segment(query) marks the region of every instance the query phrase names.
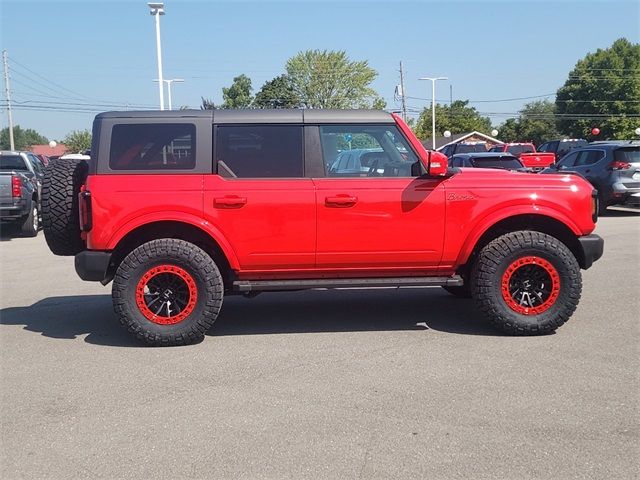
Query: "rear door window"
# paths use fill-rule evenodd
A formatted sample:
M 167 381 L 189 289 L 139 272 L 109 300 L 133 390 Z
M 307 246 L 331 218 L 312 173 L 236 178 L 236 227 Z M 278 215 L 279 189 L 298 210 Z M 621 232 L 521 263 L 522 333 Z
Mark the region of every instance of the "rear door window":
M 112 131 L 109 165 L 112 170 L 187 170 L 195 168 L 195 125 L 189 124 L 148 124 L 115 124 Z
M 223 170 L 231 173 L 238 178 L 281 178 L 304 177 L 304 171 L 303 128 L 298 125 L 221 125 L 217 127 L 216 140 L 216 160 L 219 172 Z

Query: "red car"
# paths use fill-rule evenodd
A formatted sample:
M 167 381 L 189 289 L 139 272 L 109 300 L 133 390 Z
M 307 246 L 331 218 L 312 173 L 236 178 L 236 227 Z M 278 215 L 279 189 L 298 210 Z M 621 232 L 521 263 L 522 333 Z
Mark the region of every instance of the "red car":
M 505 143 L 507 144 L 497 145 L 491 148 L 489 152 L 506 152 L 518 157 L 524 166 L 534 171 L 539 171 L 555 163 L 556 157 L 554 153 L 537 152 L 534 145 L 531 143 Z
M 90 161 L 57 160 L 47 169 L 43 197 L 44 232 L 51 250 L 58 255 L 75 255 L 76 270 L 82 279 L 113 284 L 113 304 L 121 323 L 136 337 L 152 345 L 176 345 L 198 341 L 214 323 L 226 295 L 319 288 L 366 286 L 442 286 L 458 296 L 474 296 L 480 313 L 509 334 L 528 335 L 550 333 L 567 321 L 577 306 L 581 288 L 580 268 L 586 269 L 603 254 L 603 240 L 593 233 L 597 216 L 594 188 L 577 175 L 538 176 L 498 170 L 449 169 L 445 155 L 426 151 L 401 118 L 381 111 L 279 110 L 210 111 L 112 112 L 95 117 L 93 143 Z M 376 151 L 367 169 L 329 169 L 340 153 L 351 147 Z

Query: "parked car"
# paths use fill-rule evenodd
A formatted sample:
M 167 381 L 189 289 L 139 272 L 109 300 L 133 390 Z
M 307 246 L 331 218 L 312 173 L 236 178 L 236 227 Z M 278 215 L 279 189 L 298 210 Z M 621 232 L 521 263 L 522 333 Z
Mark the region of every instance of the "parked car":
M 614 142 L 599 142 L 573 150 L 552 167 L 545 169 L 542 173 L 561 173 L 574 172 L 579 174 L 589 181 L 598 191 L 600 207 L 603 210 L 612 205 L 628 203 L 640 204 L 640 145 L 627 142 Z
M 556 160 L 555 153 L 549 152 L 537 152 L 534 145 L 531 143 L 506 143 L 501 145 L 497 145 L 491 148 L 489 152 L 506 152 L 518 157 L 524 166 L 534 171 L 539 171 L 553 164 Z
M 465 142 L 453 143 L 440 148 L 438 151 L 442 153 L 448 157 L 461 153 L 476 153 L 487 152 L 487 143 L 479 141 L 477 142 Z
M 13 223 L 19 227 L 24 236 L 36 236 L 39 230 L 40 222 L 42 180 L 44 175 L 44 167 L 38 157 L 30 152 L 12 151 L 0 151 L 0 221 Z
M 538 152 L 549 152 L 554 153 L 556 157 L 556 162 L 560 159 L 570 151 L 575 148 L 582 147 L 588 145 L 587 141 L 583 139 L 561 139 L 547 142 L 543 144 L 538 147 Z
M 447 160 L 450 167 L 477 168 L 492 168 L 527 172 L 532 171 L 525 167 L 521 161 L 516 157 L 508 153 L 502 153 L 483 152 L 479 153 L 455 154 Z
M 342 176 L 346 175 L 361 176 L 367 176 L 370 171 L 382 172 L 384 164 L 390 161 L 382 149 L 353 149 L 351 150 L 345 150 L 341 151 L 333 164 L 329 167 L 329 175 L 333 176 L 338 175 Z
M 376 110 L 248 110 L 108 112 L 95 117 L 92 154 L 89 160 L 57 160 L 46 171 L 43 193 L 44 236 L 53 254 L 74 255 L 77 274 L 86 281 L 113 282 L 112 299 L 118 320 L 131 334 L 153 346 L 176 345 L 198 342 L 213 325 L 226 295 L 253 296 L 261 292 L 353 287 L 442 286 L 455 295 L 472 295 L 478 308 L 497 328 L 514 335 L 535 335 L 553 332 L 570 318 L 580 299 L 581 273 L 603 254 L 603 240 L 592 233 L 597 219 L 593 187 L 578 175 L 520 175 L 497 169 L 449 169 L 444 154 L 427 151 L 399 116 Z M 390 160 L 381 177 L 374 171 L 363 177 L 326 169 L 335 162 L 341 140 L 357 136 Z

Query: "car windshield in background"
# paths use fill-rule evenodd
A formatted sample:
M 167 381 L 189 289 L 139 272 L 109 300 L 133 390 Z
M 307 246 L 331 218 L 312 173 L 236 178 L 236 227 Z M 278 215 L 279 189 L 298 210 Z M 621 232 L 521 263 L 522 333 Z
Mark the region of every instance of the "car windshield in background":
M 468 153 L 487 152 L 486 148 L 484 144 L 459 144 L 456 149 L 456 153 Z
M 630 163 L 640 163 L 640 148 L 636 147 L 634 148 L 623 148 L 619 149 L 614 152 L 614 160 L 616 161 Z
M 574 148 L 586 146 L 589 144 L 586 140 L 576 140 L 574 141 L 561 141 L 558 148 L 558 151 L 566 151 L 570 150 Z
M 511 145 L 513 146 L 509 146 L 507 152 L 517 156 L 523 153 L 533 153 L 534 150 L 533 150 L 532 146 L 528 145 Z
M 486 157 L 484 158 L 472 158 L 471 161 L 474 166 L 478 168 L 490 168 L 513 169 L 518 169 L 523 168 L 522 163 L 518 160 L 514 158 L 496 157 Z
M 15 170 L 28 171 L 27 167 L 22 157 L 17 155 L 6 156 L 2 155 L 4 156 L 0 156 L 0 170 Z

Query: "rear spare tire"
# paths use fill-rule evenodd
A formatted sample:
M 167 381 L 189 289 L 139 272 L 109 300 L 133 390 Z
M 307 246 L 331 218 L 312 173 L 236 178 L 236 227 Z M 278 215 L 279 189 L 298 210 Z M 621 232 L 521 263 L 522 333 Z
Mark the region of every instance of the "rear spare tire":
M 85 244 L 81 236 L 79 213 L 78 195 L 87 175 L 89 165 L 83 160 L 59 159 L 50 162 L 45 171 L 42 190 L 42 222 L 46 241 L 50 249 L 54 254 L 62 256 L 74 256 L 85 249 Z

